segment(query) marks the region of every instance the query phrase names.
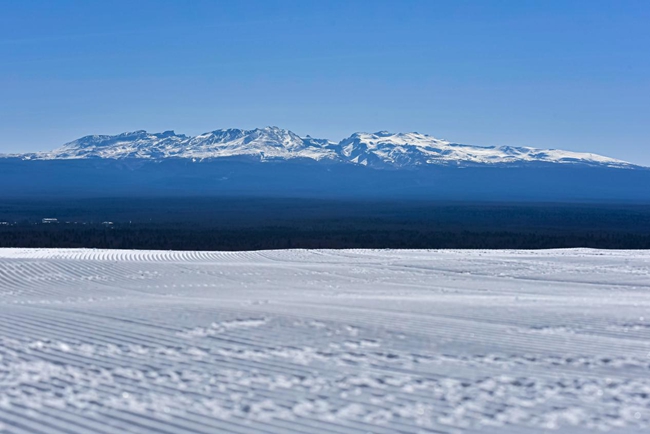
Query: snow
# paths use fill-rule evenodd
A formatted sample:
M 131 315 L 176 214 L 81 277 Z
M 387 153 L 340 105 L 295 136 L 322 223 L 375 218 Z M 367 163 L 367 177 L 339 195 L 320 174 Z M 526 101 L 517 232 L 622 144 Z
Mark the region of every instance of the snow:
M 533 432 L 554 428 L 562 432 L 608 431 L 649 432 L 650 420 L 650 252 L 585 250 L 495 251 L 290 250 L 255 252 L 200 252 L 39 249 L 0 249 L 0 433 L 203 433 L 226 432 L 322 433 Z
M 404 166 L 416 166 L 430 164 L 511 164 L 536 162 L 553 163 L 577 163 L 618 167 L 630 165 L 626 162 L 594 154 L 557 150 L 544 150 L 527 147 L 486 147 L 457 144 L 444 140 L 440 140 L 425 134 L 415 133 L 400 133 L 394 134 L 384 131 L 372 134 L 366 133 L 356 133 L 340 143 L 343 155 L 360 160 L 375 161 L 375 165 Z
M 103 158 L 113 159 L 134 158 L 159 160 L 167 158 L 183 158 L 197 161 L 228 157 L 246 156 L 265 161 L 287 160 L 296 158 L 364 165 L 377 168 L 414 167 L 429 165 L 479 165 L 544 163 L 596 165 L 624 168 L 636 167 L 626 162 L 594 154 L 557 150 L 545 150 L 526 147 L 487 147 L 456 144 L 421 133 L 391 133 L 384 131 L 373 133 L 356 133 L 338 143 L 309 137 L 302 138 L 290 131 L 276 127 L 267 127 L 252 130 L 230 129 L 218 130 L 192 137 L 168 131 L 161 133 L 150 133 L 139 131 L 112 136 L 88 136 L 66 144 L 51 152 L 24 155 L 23 159 L 70 159 Z
M 327 148 L 328 142 L 303 139 L 289 131 L 275 127 L 267 127 L 248 131 L 237 129 L 218 130 L 193 137 L 177 135 L 173 132 L 150 134 L 145 131 L 139 131 L 113 136 L 90 136 L 71 142 L 52 152 L 40 154 L 41 159 L 120 158 L 142 158 L 146 159 L 183 158 L 199 160 L 238 156 L 254 156 L 262 160 L 277 159 L 308 158 L 316 160 L 337 158 L 334 151 Z

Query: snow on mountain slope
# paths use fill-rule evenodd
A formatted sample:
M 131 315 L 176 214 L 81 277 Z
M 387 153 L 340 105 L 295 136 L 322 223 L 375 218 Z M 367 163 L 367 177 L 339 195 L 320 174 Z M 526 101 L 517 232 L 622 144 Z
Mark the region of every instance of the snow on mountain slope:
M 87 136 L 69 143 L 51 152 L 25 155 L 24 159 L 70 159 L 103 158 L 114 159 L 137 158 L 158 160 L 166 158 L 182 158 L 201 160 L 238 156 L 255 157 L 262 161 L 304 158 L 320 161 L 324 160 L 363 165 L 378 168 L 394 168 L 417 167 L 429 165 L 514 165 L 530 163 L 555 163 L 628 168 L 636 166 L 626 162 L 594 154 L 557 150 L 545 150 L 526 147 L 486 147 L 458 144 L 417 133 L 391 133 L 384 131 L 373 133 L 356 133 L 338 143 L 309 137 L 302 138 L 290 131 L 274 127 L 250 130 L 222 129 L 192 137 L 168 131 L 161 133 L 150 133 L 139 131 L 111 136 Z
M 372 134 L 364 133 L 356 133 L 341 142 L 340 147 L 341 153 L 351 161 L 360 164 L 375 166 L 387 165 L 392 166 L 416 166 L 430 164 L 501 164 L 529 162 L 564 163 L 579 163 L 593 165 L 603 165 L 620 167 L 630 165 L 626 162 L 594 154 L 557 150 L 544 150 L 526 147 L 485 147 L 457 144 L 435 138 L 424 134 L 414 133 L 399 133 L 395 134 L 383 131 Z
M 161 133 L 150 133 L 139 131 L 112 136 L 88 136 L 66 144 L 62 147 L 51 152 L 38 154 L 37 158 L 44 159 L 114 158 L 144 158 L 148 159 L 179 158 L 204 159 L 245 155 L 258 157 L 263 160 L 277 158 L 285 159 L 302 157 L 317 160 L 325 158 L 336 158 L 336 154 L 322 142 L 304 139 L 289 131 L 275 127 L 269 127 L 255 130 L 227 129 L 218 130 L 192 137 L 176 134 L 172 131 Z
M 38 157 L 45 159 L 68 159 L 91 158 L 163 158 L 171 156 L 180 152 L 184 143 L 191 138 L 181 135 L 177 135 L 172 131 L 151 134 L 142 130 L 113 136 L 105 135 L 97 135 L 87 136 L 66 144 L 52 152 L 39 154 Z
M 337 158 L 335 152 L 327 148 L 326 144 L 308 139 L 304 139 L 290 131 L 273 127 L 267 127 L 248 131 L 236 129 L 220 130 L 204 134 L 191 138 L 181 156 L 188 158 L 206 159 L 211 158 L 242 155 L 259 156 L 262 160 L 275 159 L 308 158 L 316 160 Z

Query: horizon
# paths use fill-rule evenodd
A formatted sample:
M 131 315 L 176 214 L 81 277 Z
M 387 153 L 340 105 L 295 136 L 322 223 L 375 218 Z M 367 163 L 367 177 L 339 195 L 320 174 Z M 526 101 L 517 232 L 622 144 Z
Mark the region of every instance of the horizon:
M 144 133 L 148 135 L 156 135 L 170 133 L 178 137 L 182 137 L 193 138 L 211 133 L 224 131 L 237 130 L 247 133 L 259 130 L 276 129 L 285 132 L 297 135 L 300 139 L 310 138 L 318 140 L 326 140 L 331 144 L 338 145 L 345 140 L 357 135 L 371 135 L 373 136 L 382 134 L 395 135 L 403 135 L 414 134 L 424 136 L 436 140 L 446 142 L 451 146 L 466 146 L 490 149 L 495 148 L 497 149 L 505 146 L 461 143 L 443 138 L 437 137 L 428 133 L 424 133 L 415 131 L 395 132 L 383 130 L 373 132 L 363 131 L 355 131 L 339 140 L 333 140 L 330 138 L 313 136 L 309 134 L 303 135 L 296 134 L 293 130 L 275 125 L 267 125 L 267 126 L 248 129 L 234 127 L 228 128 L 221 128 L 192 135 L 173 130 L 155 131 L 148 131 L 144 129 L 140 129 L 132 131 L 126 131 L 115 134 L 93 134 L 80 137 L 66 142 L 48 150 L 41 150 L 22 153 L 4 153 L 0 152 L 0 157 L 4 155 L 25 155 L 45 153 L 53 151 L 79 140 L 92 137 L 115 137 L 125 135 L 131 135 L 139 133 Z M 508 145 L 507 147 L 544 151 L 561 151 L 576 152 L 565 149 L 551 148 L 544 149 L 524 146 L 512 146 Z M 629 161 L 619 159 L 620 162 L 625 163 L 641 168 L 650 167 L 645 165 Z M 583 154 L 611 158 L 611 156 L 584 151 Z
M 512 1 L 490 4 L 472 1 L 450 4 L 419 1 L 330 2 L 326 5 L 289 1 L 250 1 L 224 4 L 198 1 L 191 4 L 145 1 L 134 5 L 122 0 L 105 4 L 69 0 L 55 3 L 34 0 L 5 5 L 0 21 L 0 132 L 0 153 L 24 153 L 52 149 L 81 136 L 139 130 L 155 131 L 176 130 L 192 136 L 212 129 L 214 125 L 240 125 L 247 130 L 259 125 L 288 125 L 301 137 L 308 135 L 339 141 L 350 131 L 424 131 L 433 136 L 479 146 L 509 146 L 558 149 L 604 155 L 642 165 L 650 165 L 650 122 L 650 57 L 648 53 L 650 4 L 642 1 L 617 2 L 589 1 L 535 3 Z

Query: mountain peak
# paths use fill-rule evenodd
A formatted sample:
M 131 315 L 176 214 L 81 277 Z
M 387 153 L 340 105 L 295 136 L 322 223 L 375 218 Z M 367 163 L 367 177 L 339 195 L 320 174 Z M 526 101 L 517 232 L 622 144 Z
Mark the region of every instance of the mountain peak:
M 538 149 L 527 147 L 498 146 L 484 147 L 454 143 L 417 132 L 395 133 L 383 130 L 373 133 L 357 132 L 337 143 L 308 136 L 302 138 L 293 132 L 276 126 L 268 126 L 251 130 L 237 129 L 219 129 L 192 137 L 176 133 L 172 130 L 156 133 L 140 130 L 113 135 L 89 135 L 68 143 L 53 151 L 30 155 L 29 159 L 77 159 L 98 158 L 121 159 L 132 158 L 158 160 L 168 158 L 180 158 L 200 160 L 230 157 L 244 157 L 257 159 L 261 161 L 299 159 L 305 159 L 363 165 L 378 168 L 401 168 L 448 165 L 459 166 L 488 165 L 557 164 L 572 164 L 626 168 L 637 167 L 626 162 L 594 154 L 550 149 Z

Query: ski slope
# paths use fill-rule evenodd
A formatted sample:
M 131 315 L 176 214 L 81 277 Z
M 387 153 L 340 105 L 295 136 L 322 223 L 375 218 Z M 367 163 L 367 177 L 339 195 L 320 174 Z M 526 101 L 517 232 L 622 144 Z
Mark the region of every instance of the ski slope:
M 37 249 L 0 249 L 0 433 L 373 433 L 538 432 L 549 428 L 565 432 L 648 432 L 650 428 L 650 252 L 578 250 L 534 251 L 332 251 L 194 252 Z

